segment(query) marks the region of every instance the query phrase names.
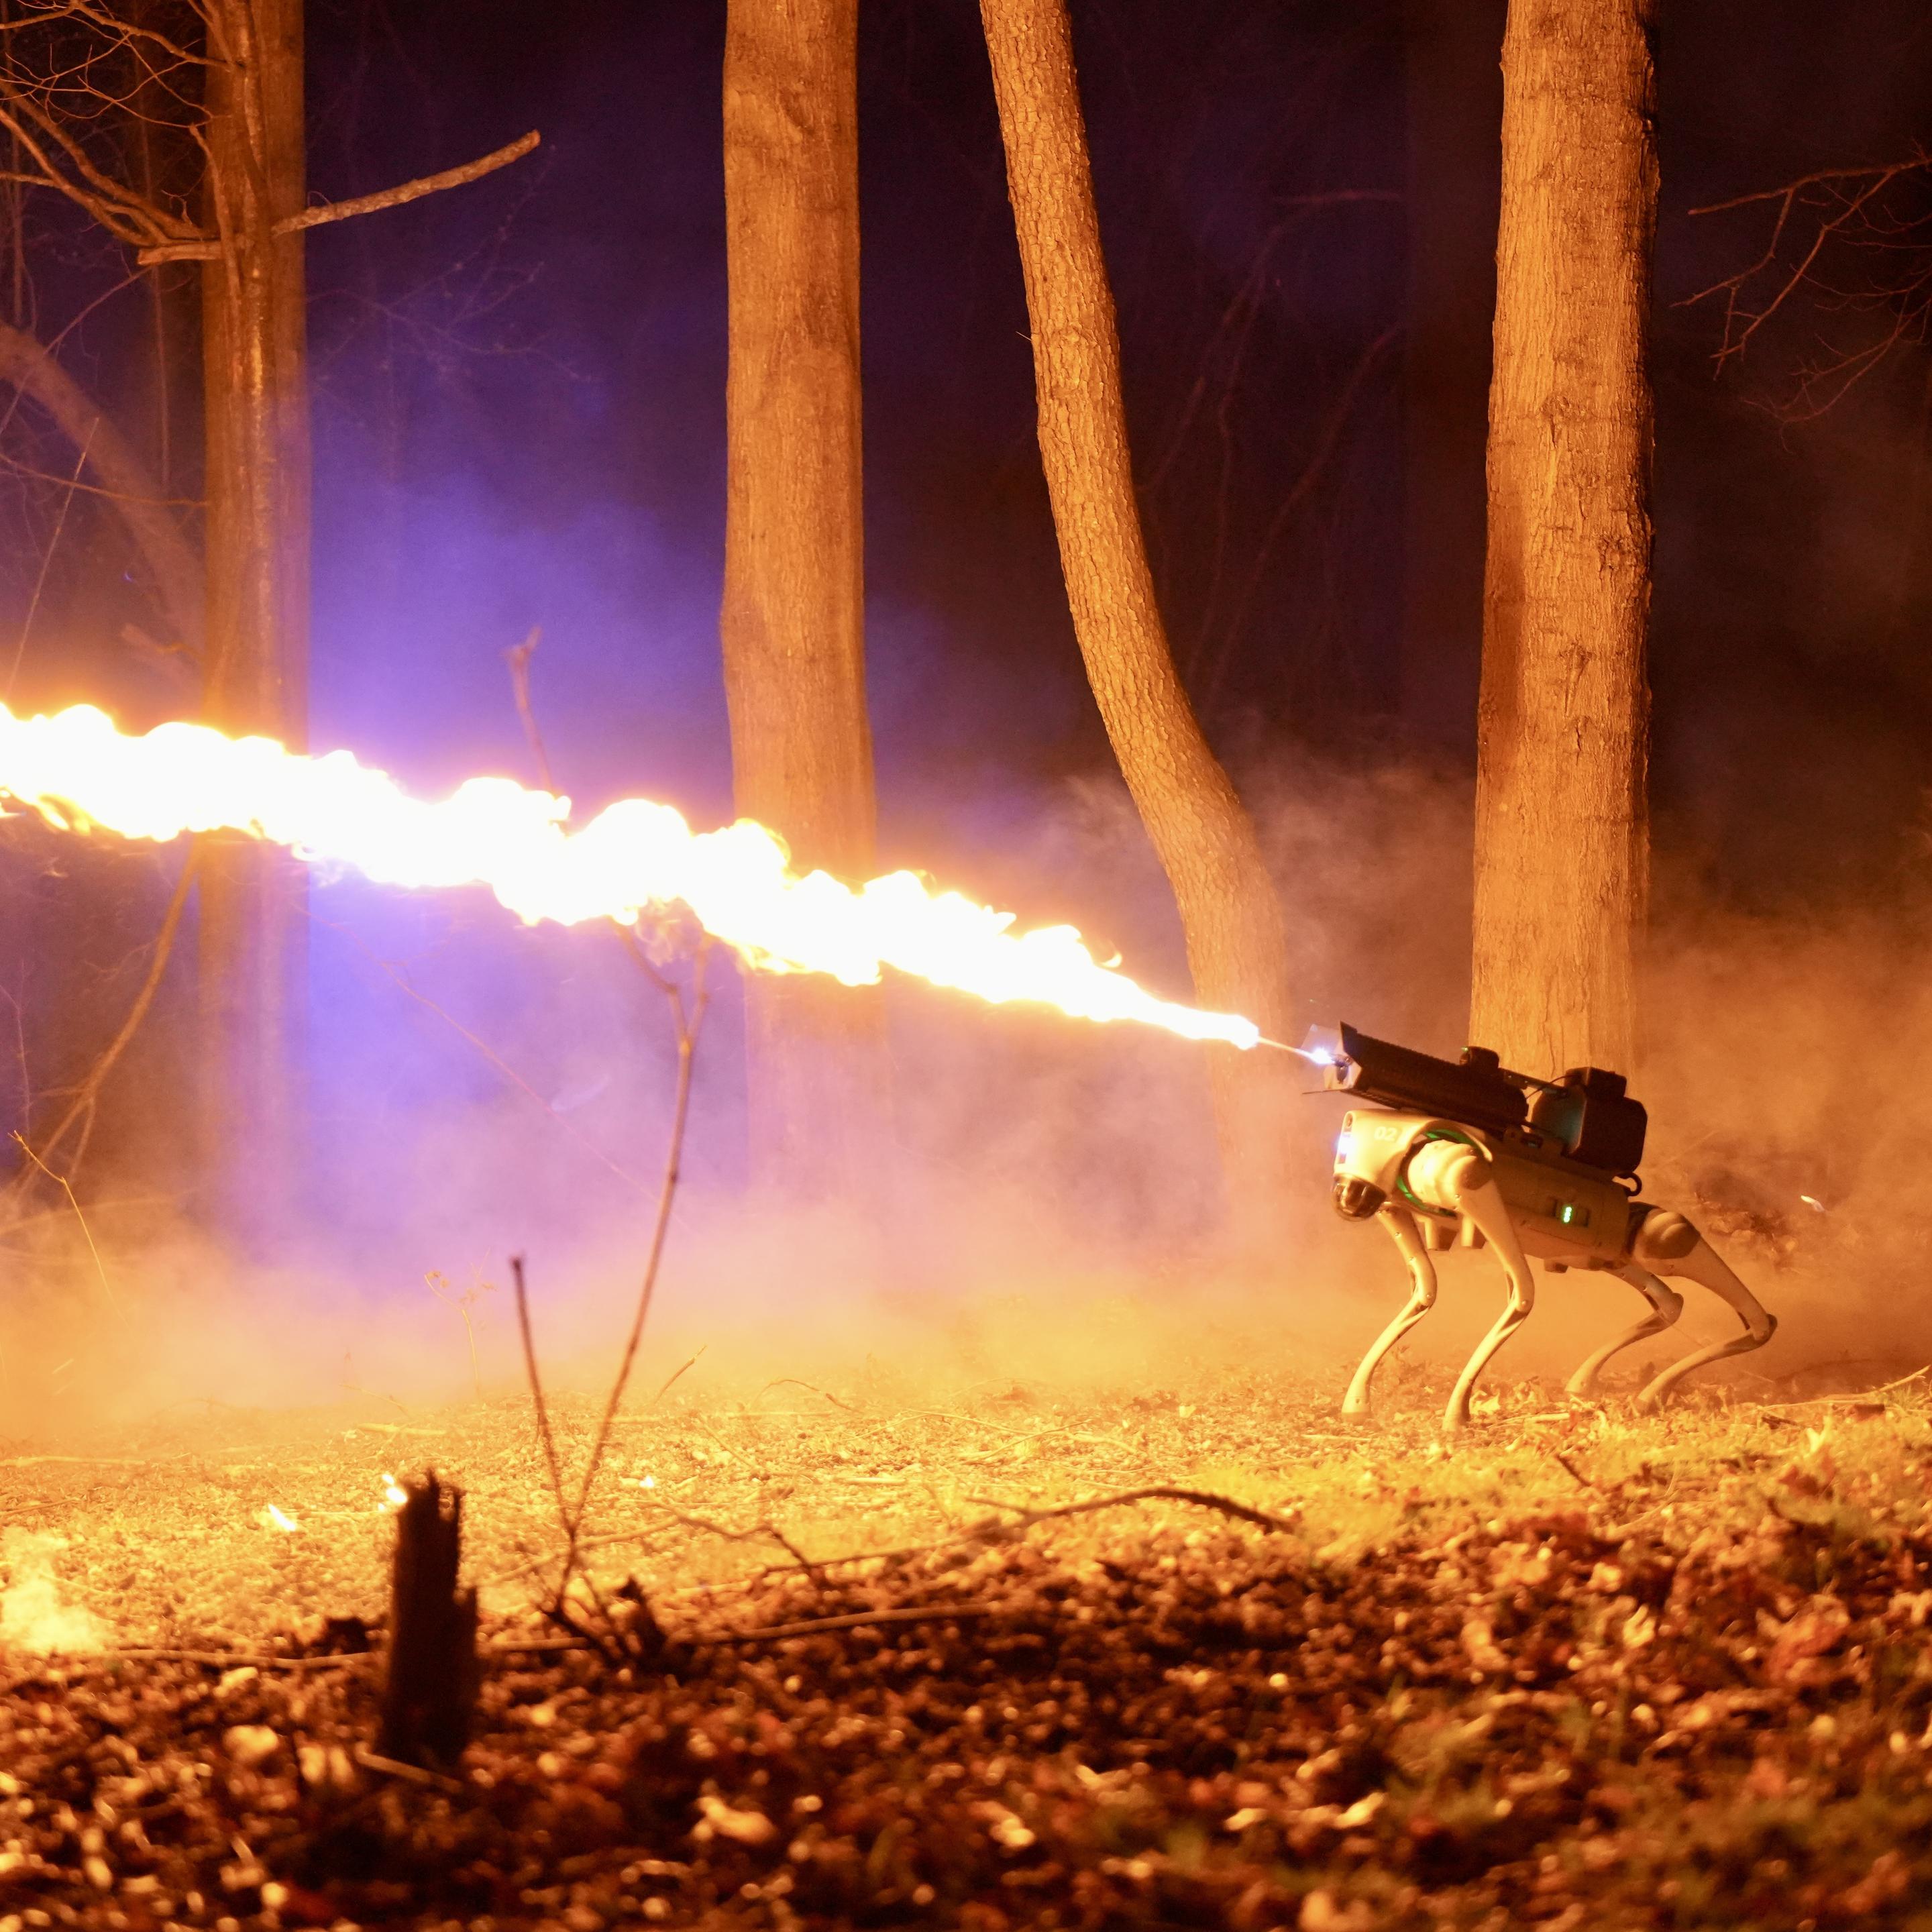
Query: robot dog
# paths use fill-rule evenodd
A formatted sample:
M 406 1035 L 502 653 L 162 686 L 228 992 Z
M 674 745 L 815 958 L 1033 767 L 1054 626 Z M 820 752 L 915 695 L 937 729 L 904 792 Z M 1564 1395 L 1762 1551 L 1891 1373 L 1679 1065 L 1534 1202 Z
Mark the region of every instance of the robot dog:
M 1762 1347 L 1777 1324 L 1686 1216 L 1637 1200 L 1636 1174 L 1648 1127 L 1646 1109 L 1627 1094 L 1624 1077 L 1595 1068 L 1573 1070 L 1553 1084 L 1503 1070 L 1495 1052 L 1472 1047 L 1455 1063 L 1378 1040 L 1343 1025 L 1312 1030 L 1299 1053 L 1323 1069 L 1325 1087 L 1369 1103 L 1344 1115 L 1336 1151 L 1333 1199 L 1344 1218 L 1379 1222 L 1402 1255 L 1412 1283 L 1409 1302 L 1370 1348 L 1351 1382 L 1342 1408 L 1350 1416 L 1368 1411 L 1371 1379 L 1384 1356 L 1433 1306 L 1438 1288 L 1430 1255 L 1456 1246 L 1493 1248 L 1508 1281 L 1508 1305 L 1461 1371 L 1444 1414 L 1448 1429 L 1468 1424 L 1472 1390 L 1484 1366 L 1530 1314 L 1535 1295 L 1528 1257 L 1538 1258 L 1551 1274 L 1581 1269 L 1612 1274 L 1644 1296 L 1651 1312 L 1589 1357 L 1567 1384 L 1571 1394 L 1594 1393 L 1605 1364 L 1620 1350 L 1672 1326 L 1682 1312 L 1683 1298 L 1660 1276 L 1694 1280 L 1712 1291 L 1738 1316 L 1744 1332 L 1688 1354 L 1656 1376 L 1639 1394 L 1639 1406 L 1649 1409 L 1694 1370 Z

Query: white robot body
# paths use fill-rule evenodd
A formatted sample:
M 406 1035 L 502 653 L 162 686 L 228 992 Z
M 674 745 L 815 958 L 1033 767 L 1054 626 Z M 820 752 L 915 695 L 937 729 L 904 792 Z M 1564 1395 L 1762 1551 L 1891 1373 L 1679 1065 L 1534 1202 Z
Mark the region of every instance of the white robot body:
M 1552 1141 L 1528 1128 L 1500 1134 L 1432 1116 L 1364 1109 L 1345 1114 L 1337 1143 L 1335 1172 L 1338 1195 L 1348 1179 L 1359 1180 L 1411 1211 L 1426 1246 L 1436 1252 L 1456 1245 L 1483 1246 L 1481 1232 L 1444 1190 L 1443 1177 L 1449 1148 L 1472 1148 L 1485 1158 L 1526 1255 L 1561 1268 L 1612 1268 L 1628 1256 L 1632 1194 L 1610 1176 L 1568 1162 Z
M 1430 1254 L 1456 1245 L 1492 1249 L 1509 1284 L 1507 1306 L 1458 1377 L 1444 1418 L 1451 1429 L 1468 1422 L 1472 1390 L 1484 1366 L 1531 1312 L 1535 1294 L 1532 1257 L 1552 1274 L 1576 1270 L 1612 1274 L 1645 1296 L 1650 1312 L 1596 1352 L 1570 1378 L 1572 1394 L 1593 1393 L 1604 1365 L 1618 1351 L 1672 1325 L 1682 1310 L 1682 1298 L 1662 1276 L 1692 1280 L 1711 1289 L 1738 1314 L 1744 1332 L 1688 1354 L 1652 1379 L 1638 1399 L 1648 1408 L 1695 1369 L 1764 1346 L 1777 1324 L 1685 1216 L 1640 1201 L 1634 1171 L 1642 1146 L 1643 1116 L 1618 1077 L 1580 1069 L 1562 1083 L 1533 1082 L 1547 1098 L 1534 1109 L 1514 1100 L 1513 1076 L 1474 1051 L 1460 1064 L 1432 1060 L 1344 1028 L 1311 1033 L 1306 1055 L 1326 1069 L 1330 1087 L 1387 1102 L 1406 1094 L 1441 1095 L 1487 1115 L 1481 1123 L 1384 1105 L 1359 1108 L 1345 1115 L 1336 1147 L 1333 1198 L 1345 1218 L 1379 1222 L 1404 1257 L 1412 1282 L 1410 1301 L 1369 1350 L 1352 1381 L 1343 1407 L 1352 1415 L 1368 1409 L 1371 1378 L 1384 1356 L 1434 1305 L 1437 1286 Z M 1627 1174 L 1574 1157 L 1578 1146 L 1628 1167 Z

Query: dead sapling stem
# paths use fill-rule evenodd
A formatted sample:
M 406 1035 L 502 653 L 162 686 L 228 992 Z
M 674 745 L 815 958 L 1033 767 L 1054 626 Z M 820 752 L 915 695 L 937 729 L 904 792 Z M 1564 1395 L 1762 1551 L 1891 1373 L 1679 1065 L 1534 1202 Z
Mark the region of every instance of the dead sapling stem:
M 531 1324 L 524 1256 L 514 1256 L 510 1261 L 524 1360 L 539 1436 L 554 1498 L 565 1533 L 566 1544 L 559 1578 L 544 1614 L 576 1636 L 588 1638 L 568 1610 L 567 1596 L 578 1564 L 578 1539 L 572 1520 L 554 1428 L 543 1388 Z
M 476 1591 L 458 1587 L 461 1542 L 462 1494 L 430 1472 L 421 1483 L 405 1484 L 406 1499 L 397 1512 L 388 1648 L 377 1749 L 381 1758 L 419 1769 L 438 1770 L 455 1766 L 469 1742 L 480 1684 Z
M 647 1258 L 625 1348 L 585 1467 L 575 1508 L 566 1526 L 573 1545 L 585 1514 L 616 1415 L 630 1379 L 658 1281 L 680 1178 L 688 1124 L 696 1043 L 710 997 L 706 980 L 709 940 L 701 941 L 694 952 L 690 999 L 674 984 L 668 988 L 676 1036 L 677 1067 L 673 1111 L 663 1177 Z
M 673 1015 L 677 1050 L 677 1070 L 663 1175 L 638 1295 L 620 1360 L 588 1454 L 574 1504 L 567 1498 L 562 1463 L 542 1384 L 522 1256 L 511 1262 L 523 1348 L 548 1469 L 565 1538 L 560 1573 L 545 1614 L 573 1635 L 584 1637 L 615 1658 L 635 1649 L 640 1640 L 653 1653 L 662 1646 L 661 1635 L 640 1591 L 626 1586 L 632 1612 L 622 1619 L 606 1604 L 580 1561 L 582 1527 L 623 1397 L 629 1384 L 659 1276 L 680 1178 L 688 1122 L 696 1043 L 710 998 L 706 977 L 710 942 L 706 939 L 696 948 L 689 993 L 644 962 L 652 979 L 665 992 Z M 568 1610 L 568 1596 L 572 1581 L 580 1576 L 608 1634 L 608 1640 L 586 1631 Z

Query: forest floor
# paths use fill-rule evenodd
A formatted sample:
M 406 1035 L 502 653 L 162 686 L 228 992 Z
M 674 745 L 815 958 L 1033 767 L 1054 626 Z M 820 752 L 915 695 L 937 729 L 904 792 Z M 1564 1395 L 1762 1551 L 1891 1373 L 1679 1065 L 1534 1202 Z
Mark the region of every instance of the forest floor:
M 0 1928 L 413 1925 L 592 1932 L 608 1924 L 1269 1928 L 1932 1925 L 1932 1420 L 1923 1378 L 1864 1397 L 1803 1394 L 1773 1406 L 1705 1391 L 1658 1418 L 1516 1383 L 1453 1444 L 1439 1436 L 1440 1388 L 1412 1373 L 1368 1427 L 1338 1422 L 1333 1380 L 1233 1376 L 1077 1397 L 1001 1382 L 927 1408 L 902 1392 L 781 1382 L 736 1404 L 670 1393 L 624 1415 L 584 1532 L 600 1595 L 635 1576 L 665 1640 L 648 1665 L 568 1647 L 538 1607 L 562 1537 L 529 1402 L 477 1402 L 424 1414 L 377 1402 L 327 1414 L 181 1408 L 109 1440 L 0 1444 Z M 453 1778 L 372 1756 L 391 1526 L 386 1478 L 432 1466 L 466 1490 L 466 1570 L 481 1585 L 486 1665 L 474 1741 Z M 565 1467 L 581 1466 L 596 1405 L 554 1404 Z M 53 1639 L 91 1654 L 35 1655 Z

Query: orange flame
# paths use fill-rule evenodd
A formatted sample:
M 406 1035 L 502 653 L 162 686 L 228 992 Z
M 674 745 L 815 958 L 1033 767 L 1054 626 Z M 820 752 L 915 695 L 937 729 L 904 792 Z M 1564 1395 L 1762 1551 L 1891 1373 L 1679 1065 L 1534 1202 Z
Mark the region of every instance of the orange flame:
M 23 719 L 0 704 L 0 789 L 58 828 L 159 842 L 217 830 L 253 833 L 316 864 L 346 865 L 378 883 L 416 889 L 482 884 L 525 922 L 635 921 L 644 911 L 681 904 L 711 934 L 760 970 L 824 972 L 850 986 L 876 982 L 886 966 L 994 1004 L 1037 1001 L 1089 1021 L 1136 1021 L 1190 1038 L 1252 1048 L 1260 1036 L 1252 1022 L 1162 1000 L 1094 957 L 1070 926 L 1014 932 L 1015 916 L 933 887 L 912 872 L 896 872 L 854 887 L 820 872 L 796 874 L 778 836 L 752 820 L 696 833 L 672 807 L 637 799 L 615 803 L 578 830 L 566 829 L 570 801 L 499 778 L 472 778 L 440 802 L 412 798 L 385 772 L 363 766 L 346 751 L 309 758 L 262 737 L 231 738 L 208 727 L 173 722 L 135 737 L 90 705 Z

